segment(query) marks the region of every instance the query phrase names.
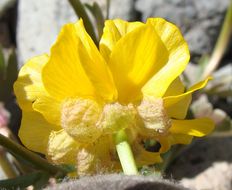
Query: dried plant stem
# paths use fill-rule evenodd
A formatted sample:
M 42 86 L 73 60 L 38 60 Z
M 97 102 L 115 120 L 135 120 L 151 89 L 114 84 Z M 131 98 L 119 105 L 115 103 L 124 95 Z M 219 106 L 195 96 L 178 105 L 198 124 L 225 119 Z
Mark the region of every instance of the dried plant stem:
M 115 136 L 116 148 L 120 161 L 124 174 L 129 175 L 137 175 L 138 173 L 137 167 L 135 162 L 133 154 L 129 142 L 128 144 L 127 136 L 124 130 L 120 130 Z
M 213 73 L 213 72 L 218 66 L 226 50 L 230 37 L 232 30 L 232 1 L 231 1 L 226 14 L 221 31 L 214 49 L 208 64 L 207 65 L 202 76 L 202 78 L 205 78 Z

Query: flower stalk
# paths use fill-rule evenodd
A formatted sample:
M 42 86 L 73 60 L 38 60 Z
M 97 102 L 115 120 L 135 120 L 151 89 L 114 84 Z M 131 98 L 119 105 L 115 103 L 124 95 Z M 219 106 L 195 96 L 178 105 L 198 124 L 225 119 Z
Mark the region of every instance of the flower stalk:
M 119 158 L 123 171 L 125 175 L 137 175 L 138 173 L 137 167 L 135 161 L 130 145 L 128 142 L 127 136 L 124 130 L 120 130 L 115 136 L 116 149 L 118 154 Z

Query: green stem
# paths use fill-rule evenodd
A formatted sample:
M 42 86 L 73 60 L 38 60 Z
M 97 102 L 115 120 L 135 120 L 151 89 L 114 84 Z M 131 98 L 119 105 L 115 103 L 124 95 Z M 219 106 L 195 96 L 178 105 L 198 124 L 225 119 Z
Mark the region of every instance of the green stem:
M 25 160 L 26 160 L 38 168 L 38 169 L 46 171 L 51 174 L 53 175 L 60 176 L 66 176 L 64 175 L 68 172 L 66 170 L 60 167 L 56 166 L 53 165 L 49 163 L 44 159 L 42 158 L 30 151 L 20 145 L 16 143 L 10 139 L 0 134 L 0 145 L 1 145 L 6 148 L 10 152 L 14 155 L 16 155 Z
M 93 24 L 92 24 L 88 15 L 85 9 L 83 4 L 82 4 L 80 0 L 69 0 L 69 1 L 78 17 L 83 19 L 84 27 L 85 25 L 86 30 L 91 37 L 95 44 L 98 46 L 98 40 L 95 33 Z
M 2 169 L 8 178 L 15 178 L 17 175 L 15 170 L 12 165 L 12 164 L 9 160 L 6 155 L 6 152 L 5 151 L 1 151 L 0 161 L 0 165 L 2 168 Z
M 212 74 L 213 72 L 218 66 L 225 52 L 227 45 L 228 45 L 231 33 L 232 19 L 232 1 L 231 1 L 226 14 L 221 31 L 217 41 L 211 57 L 208 63 L 202 76 L 203 79 L 208 76 Z
M 118 154 L 119 158 L 124 174 L 129 175 L 137 175 L 138 173 L 137 167 L 136 165 L 132 151 L 127 139 L 127 136 L 124 130 L 120 130 L 115 136 L 116 149 Z
M 106 19 L 109 19 L 109 14 L 110 4 L 110 0 L 106 0 Z

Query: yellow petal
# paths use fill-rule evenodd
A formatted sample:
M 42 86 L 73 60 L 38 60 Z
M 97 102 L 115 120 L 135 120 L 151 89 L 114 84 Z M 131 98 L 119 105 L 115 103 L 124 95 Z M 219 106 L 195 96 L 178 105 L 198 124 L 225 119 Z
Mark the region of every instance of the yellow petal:
M 193 137 L 189 135 L 183 134 L 168 133 L 167 135 L 159 137 L 159 142 L 161 146 L 161 147 L 159 151 L 160 153 L 164 153 L 166 152 L 170 149 L 172 145 L 179 144 L 190 144 L 193 138 Z
M 161 38 L 169 53 L 169 59 L 166 65 L 155 75 L 153 77 L 143 88 L 143 93 L 147 95 L 158 97 L 162 97 L 165 93 L 169 86 L 175 78 L 177 78 L 184 70 L 188 62 L 190 57 L 188 47 L 181 33 L 178 28 L 174 25 L 161 18 L 151 18 L 147 20 L 147 23 L 151 24 L 154 28 L 157 33 Z
M 38 97 L 34 103 L 33 104 L 33 109 L 39 112 L 44 116 L 47 121 L 53 124 L 57 125 L 61 125 L 61 102 L 56 100 L 50 96 L 48 95 L 44 95 L 39 97 Z
M 50 160 L 54 163 L 59 164 L 76 164 L 76 159 L 77 153 L 79 146 L 79 144 L 62 129 L 62 130 L 50 132 L 47 150 L 47 158 Z
M 184 119 L 186 116 L 188 109 L 189 105 L 191 102 L 192 97 L 192 93 L 197 90 L 204 88 L 209 80 L 211 79 L 209 76 L 208 78 L 194 85 L 186 92 L 182 94 L 175 96 L 168 96 L 163 98 L 164 102 L 164 106 L 169 116 L 175 118 L 180 119 Z
M 92 142 L 93 142 L 101 135 L 102 131 L 99 125 L 98 126 L 98 122 L 101 116 L 102 111 L 102 107 L 96 102 L 92 100 L 88 99 L 68 99 L 63 102 L 62 107 L 61 124 L 62 126 L 70 136 L 74 138 L 77 142 L 86 144 Z
M 116 19 L 114 20 L 109 20 L 105 21 L 105 25 L 104 27 L 103 34 L 100 41 L 100 51 L 103 56 L 107 62 L 108 62 L 111 52 L 118 40 L 119 40 L 128 33 L 132 31 L 136 28 L 145 24 L 141 23 L 142 22 L 128 22 L 120 19 Z
M 23 112 L 22 117 L 21 126 L 19 130 L 19 135 L 20 139 L 25 146 L 29 149 L 33 151 L 38 152 L 44 154 L 47 152 L 48 140 L 51 132 L 59 129 L 59 127 L 49 124 L 43 117 L 43 116 L 36 112 Z
M 170 85 L 165 93 L 163 97 L 170 96 L 175 96 L 183 93 L 185 89 L 185 87 L 180 78 L 178 76 Z
M 160 153 L 164 153 L 166 152 L 170 149 L 171 145 L 171 142 L 170 144 L 169 140 L 167 136 L 160 136 L 158 140 L 159 144 L 160 142 L 161 147 L 159 151 Z
M 180 119 L 184 119 L 186 117 L 189 107 L 190 104 L 192 99 L 192 95 L 191 94 L 187 94 L 187 95 L 182 97 L 179 101 L 175 102 L 176 103 L 168 107 L 168 105 L 171 101 L 175 101 L 174 98 L 164 99 L 164 106 L 166 110 L 168 116 L 172 118 Z
M 50 58 L 48 62 L 45 66 L 42 72 L 42 78 L 44 85 L 47 90 L 51 95 L 59 100 L 61 100 L 67 97 L 94 97 L 97 95 L 101 98 L 111 101 L 117 96 L 117 93 L 113 83 L 113 79 L 109 70 L 103 58 L 91 39 L 88 35 L 84 28 L 82 20 L 81 20 L 74 24 L 68 24 L 63 27 L 60 33 L 56 42 L 51 49 L 51 54 Z
M 39 97 L 44 95 L 45 94 L 45 90 L 42 83 L 41 78 L 41 71 L 43 67 L 47 62 L 49 58 L 46 54 L 39 56 L 31 59 L 22 67 L 19 73 L 18 78 L 14 85 L 14 91 L 17 98 L 17 100 L 20 106 L 23 110 L 32 111 L 32 103 Z
M 112 101 L 116 99 L 117 97 L 117 91 L 115 87 L 112 75 L 108 67 L 108 66 L 95 45 L 91 38 L 85 30 L 84 28 L 83 21 L 81 20 L 75 25 L 76 31 L 77 31 L 81 42 L 79 47 L 78 48 L 80 59 L 82 65 L 85 70 L 86 73 L 90 79 L 96 89 L 96 93 L 98 94 L 106 100 Z
M 181 134 L 175 134 L 173 133 L 168 136 L 168 137 L 171 145 L 180 144 L 190 144 L 192 141 L 193 137 L 189 135 Z
M 160 156 L 160 152 L 150 152 L 146 150 L 145 149 L 143 145 L 142 145 L 138 142 L 133 142 L 132 146 L 133 152 L 135 159 L 137 165 L 139 166 L 150 165 L 155 163 L 159 163 L 162 162 L 162 158 Z
M 204 136 L 210 133 L 214 128 L 214 123 L 211 119 L 207 118 L 200 118 L 202 119 L 184 120 L 172 120 L 172 127 L 168 130 L 172 133 L 179 134 L 183 134 L 200 137 Z
M 14 85 L 14 89 L 17 99 L 18 102 L 21 108 L 25 111 L 33 111 L 33 109 L 39 112 L 44 115 L 45 118 L 51 123 L 59 125 L 60 116 L 59 111 L 60 113 L 59 106 L 60 102 L 50 96 L 44 88 L 41 77 L 41 73 L 42 69 L 47 62 L 49 58 L 46 54 L 36 57 L 33 58 L 26 63 L 21 69 L 17 80 Z
M 158 70 L 164 66 L 168 58 L 168 54 L 166 49 L 159 37 L 156 33 L 152 25 L 147 24 L 147 25 L 142 26 L 135 29 L 131 32 L 126 35 L 122 38 L 118 42 L 113 49 L 110 60 L 109 65 L 115 81 L 116 86 L 118 90 L 118 99 L 120 103 L 126 103 L 131 102 L 137 100 L 141 97 L 141 88 Z

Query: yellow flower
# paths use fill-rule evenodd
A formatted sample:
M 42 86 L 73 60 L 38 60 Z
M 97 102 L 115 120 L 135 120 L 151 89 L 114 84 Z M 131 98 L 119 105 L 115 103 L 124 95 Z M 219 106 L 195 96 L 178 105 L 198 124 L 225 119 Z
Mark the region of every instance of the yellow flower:
M 57 164 L 76 164 L 78 173 L 82 174 L 100 172 L 111 172 L 121 168 L 114 148 L 113 135 L 121 129 L 125 129 L 132 147 L 136 162 L 140 165 L 157 163 L 161 161 L 160 154 L 166 151 L 174 144 L 187 144 L 191 142 L 193 136 L 201 137 L 212 131 L 213 127 L 212 121 L 206 118 L 190 120 L 184 120 L 191 100 L 191 93 L 204 87 L 208 79 L 197 84 L 186 91 L 179 77 L 189 60 L 189 52 L 188 47 L 179 30 L 176 26 L 160 18 L 149 18 L 145 24 L 140 22 L 127 22 L 119 19 L 106 21 L 103 35 L 98 49 L 86 31 L 81 20 L 73 24 L 66 24 L 62 29 L 57 40 L 51 49 L 50 55 L 45 54 L 31 59 L 22 67 L 14 87 L 18 102 L 23 111 L 23 114 L 19 136 L 25 146 L 31 150 L 44 154 L 51 161 Z M 149 152 L 143 147 L 143 142 L 150 139 L 160 142 L 161 148 L 156 152 Z

